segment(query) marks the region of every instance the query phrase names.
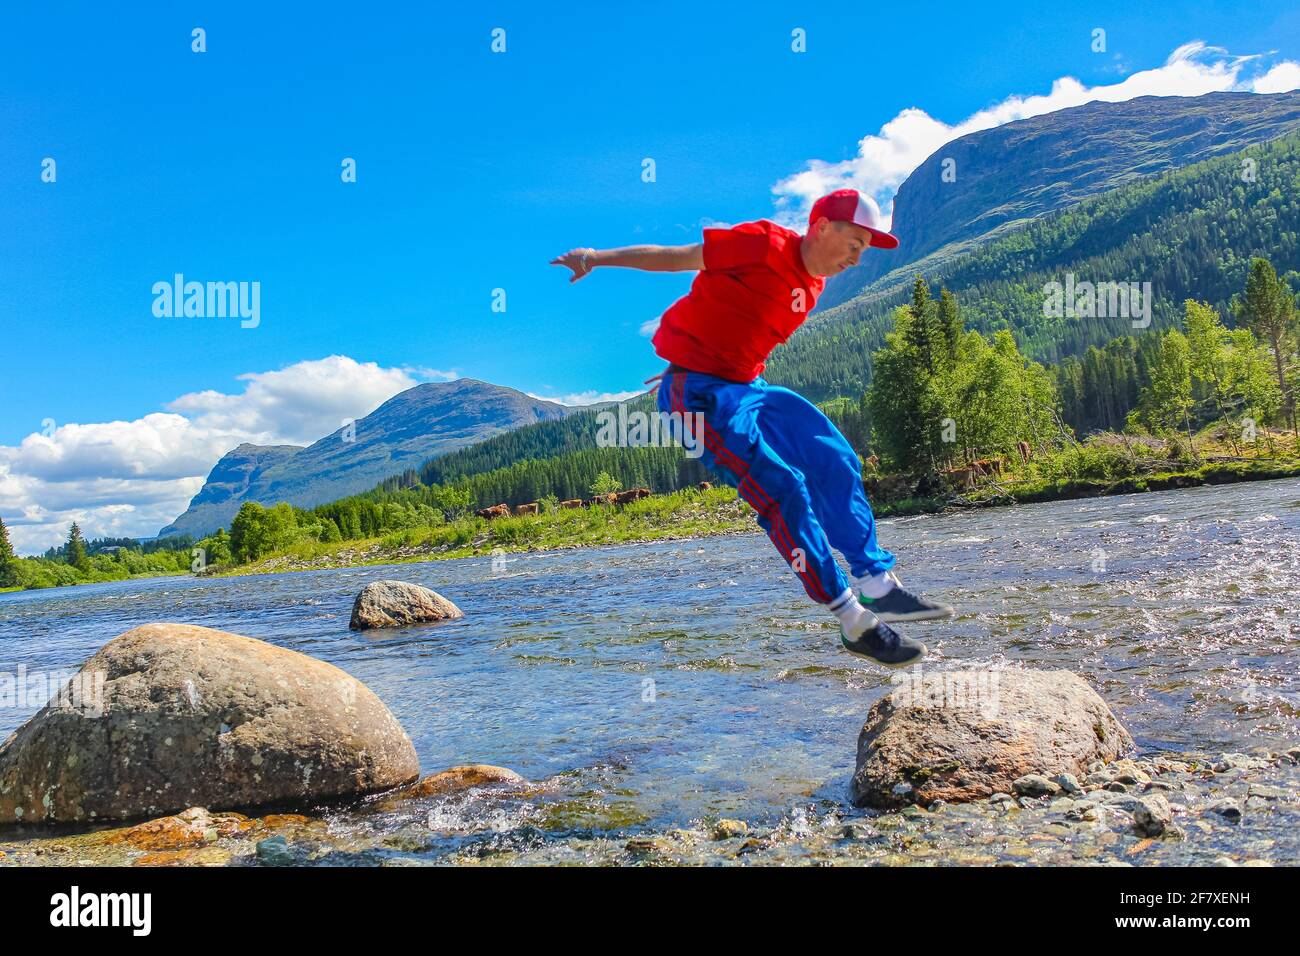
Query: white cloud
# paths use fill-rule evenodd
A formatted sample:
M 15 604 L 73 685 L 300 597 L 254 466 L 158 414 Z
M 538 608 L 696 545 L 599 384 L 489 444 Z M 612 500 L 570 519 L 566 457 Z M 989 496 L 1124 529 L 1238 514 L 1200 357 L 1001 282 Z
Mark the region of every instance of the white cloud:
M 969 133 L 1095 101 L 1120 102 L 1143 96 L 1195 96 L 1217 91 L 1236 90 L 1275 92 L 1300 87 L 1300 63 L 1281 62 L 1260 76 L 1251 73 L 1261 67 L 1260 56 L 1231 56 L 1224 50 L 1197 40 L 1175 49 L 1162 67 L 1133 73 L 1115 84 L 1088 87 L 1073 77 L 1058 78 L 1047 95 L 1014 95 L 951 126 L 915 107 L 903 110 L 876 133 L 861 139 L 855 158 L 837 162 L 810 160 L 804 169 L 778 182 L 773 188 L 777 221 L 798 228 L 806 224 L 807 212 L 815 199 L 838 188 L 854 188 L 875 198 L 885 212 L 892 215 L 892 199 L 900 183 L 942 145 Z
M 461 377 L 459 370 L 441 370 L 420 366 L 406 366 L 402 370 L 422 381 L 455 381 Z
M 184 414 L 195 426 L 207 431 L 245 436 L 244 440 L 259 444 L 307 444 L 338 429 L 346 419 L 366 414 L 391 396 L 417 383 L 405 369 L 381 368 L 376 363 L 359 363 L 349 357 L 336 355 L 319 360 L 300 362 L 277 371 L 249 373 L 237 377 L 247 383 L 243 392 L 233 395 L 210 390 L 186 394 L 168 404 L 167 410 Z
M 218 459 L 241 442 L 260 444 L 308 444 L 338 429 L 345 420 L 363 417 L 395 394 L 414 385 L 433 371 L 386 368 L 338 355 L 299 362 L 279 370 L 242 374 L 243 390 L 232 394 L 211 390 L 189 393 L 167 404 L 165 411 L 151 413 L 135 420 L 85 424 L 69 423 L 27 436 L 16 446 L 0 446 L 0 510 L 19 553 L 36 553 L 63 540 L 70 521 L 78 521 L 87 536 L 150 536 L 184 510 Z
M 661 321 L 661 317 L 648 320 L 642 323 L 639 328 L 640 335 L 647 337 L 652 337 L 658 329 Z
M 563 396 L 551 396 L 532 393 L 527 393 L 530 397 L 540 400 L 568 406 L 583 406 L 612 401 L 621 402 L 644 393 L 645 389 L 635 391 L 617 392 L 598 392 L 594 390 L 568 394 Z
M 1287 61 L 1278 64 L 1270 69 L 1267 73 L 1253 81 L 1251 88 L 1255 93 L 1275 93 L 1292 91 L 1300 88 L 1300 63 Z

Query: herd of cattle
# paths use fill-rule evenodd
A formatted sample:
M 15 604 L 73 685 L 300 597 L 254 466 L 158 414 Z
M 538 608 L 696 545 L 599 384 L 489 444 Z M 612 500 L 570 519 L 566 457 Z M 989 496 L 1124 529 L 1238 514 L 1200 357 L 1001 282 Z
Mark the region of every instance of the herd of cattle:
M 1005 463 L 1003 458 L 974 459 L 968 452 L 966 465 L 947 469 L 943 476 L 951 488 L 967 490 L 974 488 L 978 478 L 998 476 L 1002 475 Z M 865 460 L 868 472 L 863 484 L 870 495 L 888 498 L 909 493 L 912 484 L 906 476 L 900 475 L 879 476 L 872 474 L 879 466 L 879 459 L 873 455 Z M 638 487 L 629 490 L 598 495 L 585 499 L 569 499 L 558 502 L 557 507 L 563 509 L 587 508 L 604 505 L 624 505 L 652 495 L 650 488 Z M 514 506 L 503 503 L 475 511 L 476 516 L 489 520 L 510 516 L 537 515 L 540 511 L 540 503 L 535 501 Z M 1018 451 L 1023 463 L 1028 464 L 1032 456 L 1032 448 L 1029 443 L 1021 441 L 1018 445 Z M 705 481 L 698 484 L 699 490 L 707 490 L 713 487 L 710 482 Z
M 967 464 L 949 468 L 943 473 L 942 478 L 951 489 L 958 490 L 973 490 L 977 485 L 978 479 L 1000 477 L 1008 464 L 1003 457 L 975 459 L 972 450 L 968 449 L 965 458 Z M 875 455 L 865 460 L 869 471 L 864 480 L 864 487 L 872 497 L 891 498 L 903 496 L 911 493 L 915 482 L 904 475 L 893 475 L 879 476 L 872 474 L 879 465 L 879 460 Z M 1021 441 L 1016 448 L 1022 463 L 1027 465 L 1032 458 L 1033 448 L 1028 442 Z
M 643 498 L 649 497 L 652 493 L 649 488 L 639 487 L 623 491 L 597 495 L 588 499 L 571 499 L 558 502 L 557 508 L 568 509 L 606 505 L 624 505 Z M 475 512 L 476 516 L 490 520 L 507 516 L 538 515 L 540 510 L 540 503 L 535 501 L 518 505 L 512 509 L 508 504 L 501 503 Z M 701 488 L 712 487 L 708 482 L 702 482 Z

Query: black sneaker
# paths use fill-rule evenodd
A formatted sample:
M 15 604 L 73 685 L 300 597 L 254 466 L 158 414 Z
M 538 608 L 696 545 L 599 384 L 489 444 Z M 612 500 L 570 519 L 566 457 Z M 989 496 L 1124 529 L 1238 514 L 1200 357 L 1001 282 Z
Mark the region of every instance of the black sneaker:
M 899 583 L 895 582 L 895 586 L 887 594 L 880 598 L 873 599 L 863 595 L 859 595 L 862 604 L 882 621 L 895 622 L 911 622 L 938 619 L 952 616 L 954 612 L 952 607 L 942 603 L 928 600 L 906 589 Z
M 872 660 L 889 667 L 902 667 L 919 661 L 927 652 L 926 645 L 900 634 L 879 620 L 876 625 L 854 640 L 847 638 L 841 626 L 841 642 L 849 653 Z

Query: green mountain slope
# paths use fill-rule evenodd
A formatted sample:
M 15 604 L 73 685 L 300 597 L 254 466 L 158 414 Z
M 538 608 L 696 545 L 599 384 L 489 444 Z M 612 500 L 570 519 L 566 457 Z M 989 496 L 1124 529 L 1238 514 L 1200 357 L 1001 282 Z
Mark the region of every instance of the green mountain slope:
M 956 254 L 1033 218 L 1152 175 L 1248 147 L 1300 129 L 1300 91 L 1264 95 L 1242 92 L 1213 93 L 1196 97 L 1143 97 L 1121 103 L 1095 102 L 969 134 L 943 146 L 906 179 L 894 199 L 894 222 L 901 244 L 895 251 L 872 253 L 859 267 L 831 280 L 821 299 L 823 309 L 849 301 L 888 273 L 945 248 Z
M 1154 299 L 1152 329 L 1174 324 L 1187 297 L 1205 300 L 1225 311 L 1231 296 L 1242 288 L 1251 256 L 1266 256 L 1283 273 L 1300 268 L 1300 134 L 1290 136 L 1123 186 L 1036 220 L 961 255 L 934 254 L 883 280 L 855 300 L 817 315 L 773 355 L 765 376 L 818 400 L 841 395 L 858 395 L 871 378 L 870 353 L 881 345 L 895 307 L 907 300 L 914 272 L 960 293 L 966 326 L 985 332 L 1010 328 L 1030 358 L 1052 363 L 1136 330 L 1128 317 L 1045 317 L 1043 286 L 1072 274 L 1080 281 L 1150 282 Z M 1248 168 L 1253 180 L 1242 178 Z

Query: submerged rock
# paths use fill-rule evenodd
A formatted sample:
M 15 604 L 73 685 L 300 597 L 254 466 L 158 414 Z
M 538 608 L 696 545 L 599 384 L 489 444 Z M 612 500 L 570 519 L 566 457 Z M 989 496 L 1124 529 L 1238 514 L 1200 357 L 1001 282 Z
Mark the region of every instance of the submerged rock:
M 1067 671 L 1004 670 L 981 672 L 928 673 L 906 681 L 872 708 L 859 736 L 857 766 L 851 787 L 855 804 L 892 808 L 911 803 L 928 804 L 938 799 L 955 803 L 986 798 L 997 792 L 1021 792 L 1026 775 L 1038 775 L 1052 792 L 1060 787 L 1049 779 L 1060 774 L 1082 774 L 1094 761 L 1111 762 L 1134 747 L 1132 738 L 1097 694 L 1079 676 Z
M 725 840 L 747 835 L 749 831 L 749 826 L 745 821 L 723 818 L 716 822 L 711 832 L 713 839 L 718 840 Z
M 328 663 L 248 637 L 192 625 L 161 623 L 138 627 L 110 641 L 85 663 L 71 686 L 83 688 L 68 699 L 53 700 L 0 746 L 0 822 L 92 822 L 157 816 L 197 806 L 218 810 L 281 804 L 305 804 L 350 797 L 404 785 L 419 776 L 414 745 L 385 705 L 359 681 Z
M 527 780 L 519 774 L 506 768 L 491 765 L 475 764 L 454 767 L 426 777 L 394 794 L 393 799 L 432 796 L 477 787 L 499 784 L 516 786 L 526 784 Z
M 463 618 L 463 612 L 453 603 L 429 588 L 401 581 L 384 580 L 370 583 L 364 587 L 355 600 L 349 626 L 353 629 L 365 629 L 402 626 Z
M 1022 796 L 1031 797 L 1053 796 L 1062 791 L 1060 786 L 1040 774 L 1032 773 L 1023 776 L 1012 782 L 1016 793 Z
M 136 849 L 152 851 L 170 851 L 200 846 L 216 842 L 220 837 L 238 834 L 252 829 L 255 823 L 247 817 L 237 813 L 212 814 L 204 807 L 192 807 L 178 814 L 152 820 L 124 829 L 109 832 L 104 838 L 105 844 L 124 843 Z
M 1154 837 L 1164 834 L 1171 825 L 1173 820 L 1172 808 L 1167 800 L 1159 794 L 1153 794 L 1140 799 L 1133 811 L 1135 829 L 1143 836 Z

